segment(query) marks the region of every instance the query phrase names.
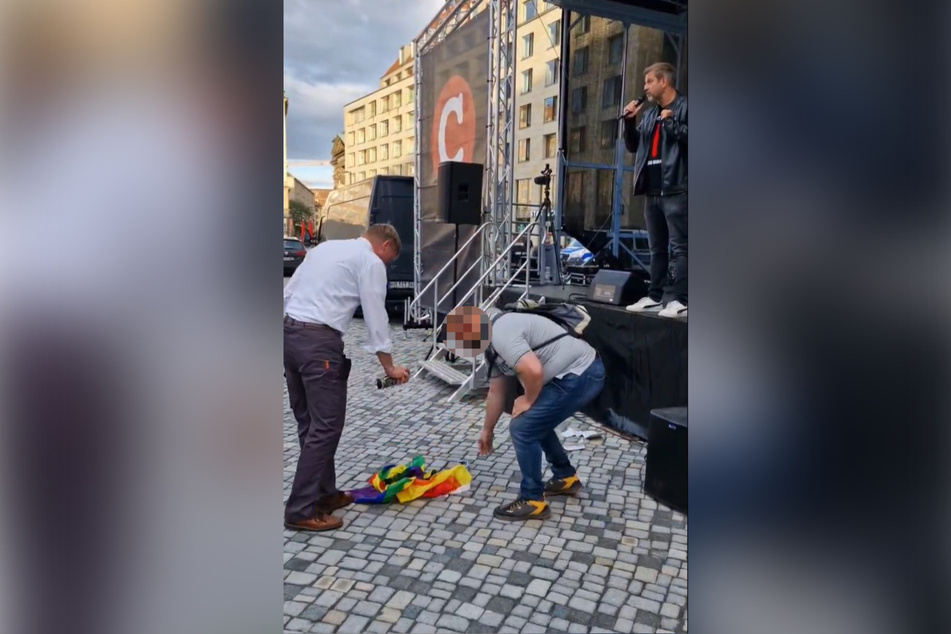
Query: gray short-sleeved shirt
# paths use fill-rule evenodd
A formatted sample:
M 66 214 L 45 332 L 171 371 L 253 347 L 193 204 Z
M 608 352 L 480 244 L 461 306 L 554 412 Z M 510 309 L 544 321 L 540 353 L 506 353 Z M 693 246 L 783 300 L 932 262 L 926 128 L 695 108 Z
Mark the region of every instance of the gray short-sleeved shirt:
M 515 375 L 514 368 L 523 355 L 556 336 L 565 332 L 565 328 L 544 316 L 518 313 L 504 313 L 493 320 L 491 335 L 492 345 L 498 356 L 492 371 L 493 378 L 502 374 L 511 376 Z M 580 375 L 589 367 L 596 357 L 596 352 L 590 344 L 573 336 L 568 335 L 534 352 L 542 364 L 545 383 L 570 373 Z

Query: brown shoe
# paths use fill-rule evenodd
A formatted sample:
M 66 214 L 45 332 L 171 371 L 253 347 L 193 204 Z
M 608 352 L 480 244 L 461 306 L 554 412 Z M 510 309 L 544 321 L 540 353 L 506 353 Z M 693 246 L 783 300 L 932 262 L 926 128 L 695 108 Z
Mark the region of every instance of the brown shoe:
M 284 527 L 289 530 L 316 532 L 328 531 L 338 529 L 343 526 L 343 520 L 328 513 L 319 513 L 313 518 L 296 521 L 292 523 L 285 521 Z
M 317 503 L 317 507 L 319 510 L 329 514 L 336 510 L 346 507 L 353 503 L 353 499 L 350 494 L 341 491 L 335 494 L 320 499 Z

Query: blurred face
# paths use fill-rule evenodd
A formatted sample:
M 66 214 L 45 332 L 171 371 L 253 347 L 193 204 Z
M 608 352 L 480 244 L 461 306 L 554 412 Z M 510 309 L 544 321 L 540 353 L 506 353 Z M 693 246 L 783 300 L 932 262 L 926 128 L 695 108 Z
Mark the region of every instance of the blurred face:
M 644 91 L 648 96 L 649 100 L 654 101 L 661 97 L 668 85 L 665 79 L 660 79 L 653 73 L 646 73 L 644 79 Z
M 485 351 L 489 344 L 490 338 L 490 321 L 487 315 L 478 308 L 470 306 L 462 306 L 451 312 L 447 317 L 446 326 L 447 330 L 446 345 L 454 353 L 461 357 L 472 358 Z

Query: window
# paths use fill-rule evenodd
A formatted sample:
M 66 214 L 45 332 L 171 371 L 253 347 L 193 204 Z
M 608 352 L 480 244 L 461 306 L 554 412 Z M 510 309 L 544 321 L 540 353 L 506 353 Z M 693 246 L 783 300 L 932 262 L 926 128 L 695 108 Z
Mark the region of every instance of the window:
M 623 59 L 624 47 L 624 37 L 622 33 L 609 39 L 609 63 L 613 65 L 621 63 Z
M 614 118 L 607 120 L 601 122 L 601 135 L 600 148 L 614 148 L 616 143 L 618 132 L 618 120 Z
M 374 124 L 369 126 L 368 131 L 367 140 L 371 141 L 376 139 L 377 128 L 376 124 Z
M 377 175 L 377 171 L 376 169 L 372 169 L 367 172 L 367 177 L 370 178 L 371 178 Z
M 549 25 L 548 29 L 551 42 L 556 46 L 560 45 L 561 41 L 561 20 L 559 19 Z
M 519 112 L 519 128 L 525 128 L 531 126 L 531 104 L 527 104 L 520 107 Z
M 360 144 L 364 143 L 366 140 L 365 136 L 366 136 L 366 128 L 362 128 L 357 131 L 357 143 Z
M 393 93 L 390 97 L 391 105 L 394 109 L 401 107 L 402 103 L 402 91 Z
M 602 108 L 615 107 L 620 105 L 622 94 L 622 77 L 619 75 L 604 80 L 602 96 Z
M 414 139 L 410 138 L 405 140 L 405 145 L 404 150 L 406 154 L 411 154 L 414 150 Z
M 590 15 L 585 15 L 580 21 L 576 27 L 575 32 L 575 37 L 588 33 L 590 30 Z
M 359 172 L 357 175 L 357 181 L 361 181 L 365 180 L 366 176 L 366 173 L 364 172 Z
M 377 151 L 375 147 L 371 148 L 367 152 L 367 162 L 372 163 L 377 161 Z
M 556 134 L 549 134 L 544 136 L 544 154 L 545 158 L 551 158 L 555 157 L 556 151 Z
M 364 121 L 365 117 L 365 109 L 362 107 L 352 112 L 353 122 L 358 123 Z
M 405 119 L 405 127 L 408 129 L 412 129 L 414 124 L 413 113 L 406 113 L 408 114 L 404 115 Z
M 387 98 L 385 97 L 384 97 L 379 100 L 380 106 L 380 113 L 384 113 L 388 112 L 389 108 L 389 103 Z
M 530 203 L 531 179 L 520 179 L 516 181 L 516 203 L 523 205 Z M 521 209 L 516 209 L 516 215 L 518 216 L 523 215 L 530 216 L 530 210 L 526 209 L 524 211 Z
M 402 175 L 402 166 L 400 165 L 396 165 L 392 167 L 392 174 L 395 175 Z
M 614 190 L 614 170 L 604 169 L 598 170 L 597 183 L 597 206 L 602 213 L 607 212 L 609 213 L 612 207 Z
M 397 117 L 392 120 L 394 134 L 395 133 L 401 132 L 402 128 L 402 117 Z
M 410 87 L 407 91 L 407 103 L 413 103 L 415 99 L 414 87 Z
M 547 62 L 546 71 L 546 80 L 545 85 L 548 86 L 555 84 L 558 80 L 559 70 L 559 60 L 552 60 Z
M 389 173 L 389 171 L 387 167 L 382 167 L 381 169 L 380 167 L 379 174 L 382 175 L 388 175 Z
M 532 56 L 533 52 L 534 34 L 530 34 L 522 37 L 522 59 L 526 59 Z
M 584 111 L 587 106 L 587 87 L 574 88 L 571 95 L 571 113 L 578 114 Z
M 372 118 L 372 117 L 376 116 L 377 111 L 377 107 L 376 102 L 371 102 L 368 106 L 368 116 Z
M 346 160 L 346 164 L 351 166 L 355 164 L 355 154 L 353 153 L 349 153 Z
M 536 0 L 526 0 L 523 4 L 524 9 L 523 11 L 524 21 L 531 20 L 537 16 L 537 11 Z
M 529 93 L 532 89 L 532 69 L 522 72 L 522 94 Z
M 378 124 L 379 132 L 379 137 L 386 137 L 389 133 L 389 121 L 383 121 Z
M 347 144 L 351 146 L 355 145 L 355 133 L 353 132 L 349 132 L 348 135 L 348 139 Z
M 573 62 L 573 76 L 579 76 L 583 74 L 587 71 L 588 67 L 589 47 L 584 47 L 575 51 Z
M 518 142 L 518 162 L 525 162 L 530 160 L 530 139 L 523 139 Z
M 361 150 L 357 155 L 357 165 L 364 165 L 366 161 L 366 150 Z
M 575 128 L 570 131 L 569 138 L 569 152 L 584 152 L 586 143 L 586 126 L 580 126 L 582 127 Z
M 379 156 L 380 160 L 388 160 L 389 156 L 389 146 L 385 143 L 380 146 L 379 151 Z
M 392 145 L 392 154 L 394 158 L 399 158 L 402 154 L 402 145 L 401 141 L 395 141 Z
M 546 123 L 555 121 L 557 116 L 557 96 L 553 96 L 545 99 L 544 104 L 544 110 L 543 121 Z
M 566 197 L 569 204 L 568 206 L 577 209 L 583 205 L 584 199 L 584 177 L 587 172 L 581 171 L 575 171 L 567 174 L 566 193 Z
M 403 165 L 405 166 L 403 171 L 404 175 L 410 176 L 414 175 L 414 164 L 412 163 L 407 163 Z

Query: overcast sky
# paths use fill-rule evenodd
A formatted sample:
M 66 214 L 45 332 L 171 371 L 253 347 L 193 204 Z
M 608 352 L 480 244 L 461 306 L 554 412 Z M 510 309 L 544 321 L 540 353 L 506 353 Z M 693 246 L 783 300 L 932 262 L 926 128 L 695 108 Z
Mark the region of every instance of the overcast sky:
M 445 0 L 284 0 L 284 86 L 289 102 L 287 122 L 288 159 L 329 159 L 332 141 L 335 135 L 343 131 L 343 105 L 377 89 L 382 75 L 397 58 L 400 46 L 410 43 L 434 16 Z M 303 182 L 322 187 L 332 187 L 332 170 L 328 168 L 288 168 Z

